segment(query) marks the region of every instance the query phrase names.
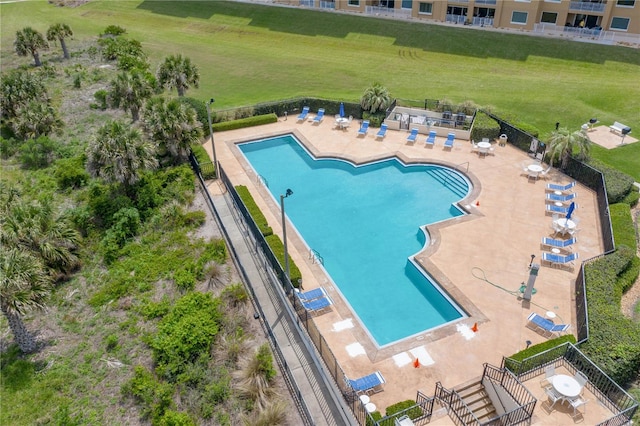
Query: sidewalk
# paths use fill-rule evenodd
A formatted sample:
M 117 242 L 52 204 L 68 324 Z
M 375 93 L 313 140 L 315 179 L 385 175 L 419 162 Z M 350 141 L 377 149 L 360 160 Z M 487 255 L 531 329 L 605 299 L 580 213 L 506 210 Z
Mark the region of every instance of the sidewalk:
M 292 318 L 296 318 L 283 292 L 268 283 L 270 270 L 262 267 L 258 254 L 253 250 L 254 245 L 249 234 L 242 226 L 233 207 L 233 202 L 220 181 L 215 181 L 208 184 L 207 189 L 213 202 L 214 214 L 219 226 L 225 229 L 225 234 L 228 238 L 227 242 L 239 265 L 240 273 L 248 280 L 246 284 L 252 287 L 259 305 L 264 315 L 262 319 L 272 331 L 273 336 L 285 359 L 285 367 L 292 374 L 295 385 L 300 391 L 299 397 L 307 408 L 315 425 L 357 425 L 339 390 L 323 367 L 307 340 L 303 339 L 304 332 Z

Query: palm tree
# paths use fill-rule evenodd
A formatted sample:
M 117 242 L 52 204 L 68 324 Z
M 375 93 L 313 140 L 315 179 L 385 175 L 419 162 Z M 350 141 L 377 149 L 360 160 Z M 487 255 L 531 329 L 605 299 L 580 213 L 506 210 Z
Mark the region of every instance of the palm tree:
M 45 103 L 49 103 L 49 97 L 45 85 L 41 76 L 37 73 L 24 70 L 13 70 L 7 73 L 3 73 L 0 77 L 0 111 L 3 117 L 10 120 L 17 116 L 19 108 L 26 105 L 31 101 Z
M 159 67 L 157 73 L 157 80 L 160 85 L 170 90 L 175 87 L 180 97 L 184 96 L 185 92 L 192 86 L 198 88 L 199 74 L 197 67 L 191 64 L 190 58 L 183 58 L 181 54 L 168 56 Z
M 372 114 L 378 111 L 385 110 L 391 102 L 391 98 L 388 90 L 379 83 L 374 83 L 373 85 L 366 89 L 361 99 L 361 107 Z
M 140 179 L 142 172 L 155 169 L 157 165 L 154 147 L 149 143 L 144 141 L 141 132 L 120 121 L 110 121 L 99 129 L 96 137 L 89 145 L 87 151 L 87 169 L 91 176 L 100 178 L 109 183 L 118 183 L 124 185 L 127 190 Z
M 33 56 L 36 67 L 41 66 L 41 62 L 39 56 L 39 49 L 48 49 L 49 45 L 42 35 L 42 34 L 30 27 L 25 27 L 25 28 L 17 32 L 14 44 L 16 51 L 19 56 L 26 56 L 30 54 Z
M 11 126 L 15 134 L 22 139 L 36 139 L 41 136 L 55 133 L 60 134 L 65 123 L 59 118 L 57 112 L 52 105 L 48 103 L 44 103 L 37 101 L 32 101 L 23 107 L 19 108 L 15 118 L 11 121 Z
M 67 24 L 57 23 L 50 26 L 47 31 L 47 40 L 52 41 L 59 40 L 60 44 L 63 51 L 63 57 L 69 60 L 70 56 L 66 45 L 65 38 L 73 35 L 71 28 Z
M 167 102 L 162 98 L 155 98 L 147 103 L 144 115 L 144 120 L 145 128 L 150 134 L 152 139 L 167 150 L 171 155 L 176 163 L 186 159 L 190 151 L 191 144 L 199 142 L 203 135 L 202 128 L 202 124 L 197 120 L 196 111 L 191 107 L 183 103 L 176 99 Z
M 560 159 L 562 169 L 566 169 L 569 158 L 577 149 L 579 158 L 587 158 L 590 151 L 591 142 L 585 131 L 581 130 L 574 131 L 572 132 L 565 128 L 561 128 L 561 129 L 554 131 L 548 141 L 549 145 L 549 152 L 552 165 L 554 161 Z
M 122 71 L 110 84 L 108 96 L 110 103 L 113 107 L 120 108 L 131 111 L 133 123 L 139 120 L 139 113 L 146 99 L 150 98 L 153 94 L 153 85 L 148 79 L 146 74 L 138 70 L 134 70 L 130 72 Z
M 31 310 L 44 308 L 44 302 L 51 292 L 51 278 L 45 271 L 40 261 L 28 252 L 15 248 L 8 248 L 4 246 L 0 250 L 0 309 L 7 320 L 10 328 L 21 351 L 25 353 L 33 353 L 37 347 L 35 338 L 27 329 L 21 317 Z
M 27 252 L 40 261 L 54 280 L 65 275 L 72 270 L 79 266 L 80 262 L 77 251 L 81 240 L 80 234 L 66 215 L 55 210 L 50 198 L 44 196 L 40 201 L 25 202 L 18 197 L 14 197 L 3 212 L 3 217 L 0 221 L 0 244 L 7 247 L 13 247 L 22 251 Z

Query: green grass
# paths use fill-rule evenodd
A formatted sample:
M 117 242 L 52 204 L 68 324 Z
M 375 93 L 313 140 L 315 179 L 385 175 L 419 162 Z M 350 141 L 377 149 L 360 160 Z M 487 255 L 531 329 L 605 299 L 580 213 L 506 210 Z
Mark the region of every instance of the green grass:
M 470 100 L 481 106 L 492 106 L 499 114 L 510 114 L 538 128 L 543 140 L 557 123 L 576 130 L 592 116 L 604 124 L 619 121 L 640 130 L 640 85 L 635 84 L 640 71 L 640 50 L 621 46 L 609 46 L 458 27 L 454 28 L 415 22 L 395 21 L 306 10 L 217 1 L 93 1 L 77 8 L 56 8 L 43 1 L 1 4 L 2 63 L 30 63 L 30 58 L 18 58 L 11 50 L 16 31 L 29 24 L 43 33 L 52 22 L 69 22 L 76 36 L 68 44 L 72 51 L 89 38 L 93 38 L 110 23 L 127 28 L 129 36 L 141 40 L 154 68 L 169 53 L 184 53 L 200 68 L 201 86 L 188 92 L 190 96 L 202 99 L 216 98 L 216 110 L 299 96 L 310 96 L 357 101 L 366 87 L 376 81 L 386 86 L 394 97 L 412 100 L 447 98 L 455 102 Z M 640 180 L 640 143 L 611 151 L 594 149 L 595 156 Z M 57 58 L 61 53 L 54 45 L 44 58 Z

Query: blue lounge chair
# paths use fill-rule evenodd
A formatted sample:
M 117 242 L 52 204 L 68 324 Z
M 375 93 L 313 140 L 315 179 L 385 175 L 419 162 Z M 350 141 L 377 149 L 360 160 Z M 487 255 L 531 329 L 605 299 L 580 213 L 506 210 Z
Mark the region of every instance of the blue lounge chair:
M 322 297 L 326 297 L 326 293 L 324 289 L 321 287 L 319 287 L 305 292 L 301 292 L 297 291 L 296 292 L 297 297 L 302 301 L 311 301 Z
M 455 133 L 448 133 L 448 135 L 447 139 L 444 144 L 444 148 L 446 149 L 447 148 L 452 149 L 455 137 Z
M 415 142 L 418 134 L 418 129 L 413 127 L 410 133 L 407 138 L 407 141 L 413 143 Z
M 549 213 L 557 213 L 562 215 L 565 216 L 567 215 L 569 211 L 569 207 L 561 206 L 559 206 L 555 204 L 547 204 L 546 207 L 546 212 Z M 577 207 L 577 205 L 573 205 L 576 206 L 573 208 Z
M 383 124 L 385 123 L 381 124 L 380 130 L 377 132 L 376 137 L 377 138 L 383 139 L 385 137 L 387 129 L 387 124 Z
M 435 142 L 436 135 L 437 135 L 436 131 L 432 130 L 431 130 L 425 142 L 427 146 L 434 146 Z
M 546 318 L 535 313 L 531 313 L 528 318 L 528 322 L 534 326 L 534 328 L 542 332 L 546 337 L 550 337 L 555 334 L 559 334 L 569 329 L 570 325 L 568 324 L 556 324 L 552 321 Z
M 578 241 L 575 237 L 565 240 L 561 240 L 547 237 L 543 237 L 541 244 L 546 247 L 565 249 L 571 250 L 572 245 Z
M 325 296 L 308 301 L 300 299 L 300 301 L 304 307 L 308 312 L 315 313 L 323 310 L 327 308 L 332 305 L 331 301 L 328 297 Z
M 358 136 L 366 136 L 368 129 L 369 125 L 369 121 L 368 120 L 364 120 L 360 128 L 357 133 L 358 133 Z
M 547 262 L 551 264 L 551 266 L 555 266 L 572 265 L 574 260 L 578 259 L 578 253 L 572 253 L 566 256 L 561 255 L 557 254 L 544 252 L 542 255 L 542 260 Z
M 578 195 L 576 193 L 572 193 L 564 195 L 560 195 L 553 193 L 547 193 L 546 196 L 546 200 L 552 202 L 560 202 L 565 203 L 575 199 Z
M 324 116 L 325 110 L 322 108 L 321 107 L 318 111 L 317 115 L 314 117 L 313 122 L 314 124 L 319 123 L 317 124 L 321 123 L 324 118 Z
M 300 114 L 298 115 L 297 120 L 299 121 L 303 121 L 306 119 L 309 112 L 310 107 L 306 106 L 305 106 Z
M 549 191 L 555 191 L 566 192 L 572 189 L 576 184 L 576 183 L 577 182 L 573 181 L 566 185 L 562 185 L 554 184 L 550 183 L 546 185 L 546 189 Z
M 382 386 L 384 385 L 385 381 L 382 375 L 378 370 L 376 372 L 360 378 L 353 380 L 347 378 L 347 383 L 355 392 L 360 393 L 374 393 L 382 390 Z

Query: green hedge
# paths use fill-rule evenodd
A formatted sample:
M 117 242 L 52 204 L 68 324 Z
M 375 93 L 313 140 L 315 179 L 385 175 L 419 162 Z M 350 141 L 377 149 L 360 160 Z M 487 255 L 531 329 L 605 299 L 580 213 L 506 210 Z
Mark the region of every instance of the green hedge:
M 491 140 L 498 138 L 500 134 L 500 127 L 499 123 L 484 113 L 479 110 L 476 115 L 471 133 L 471 140 L 480 140 L 484 138 L 488 138 Z
M 269 246 L 274 254 L 278 260 L 284 270 L 284 245 L 281 240 L 279 236 L 273 234 L 266 237 L 265 238 Z M 293 286 L 297 288 L 299 287 L 302 279 L 301 273 L 297 266 L 289 254 L 289 257 L 290 280 Z
M 273 229 L 269 226 L 267 221 L 262 212 L 255 202 L 249 191 L 247 187 L 242 185 L 235 186 L 236 191 L 258 227 L 263 236 L 267 237 L 273 234 Z
M 575 336 L 571 334 L 568 334 L 531 346 L 528 348 L 516 353 L 508 358 L 518 361 L 522 361 L 533 356 L 568 342 L 575 344 L 576 340 Z
M 616 246 L 624 245 L 636 251 L 637 246 L 635 229 L 629 204 L 619 203 L 617 204 L 612 204 L 609 206 L 612 225 Z
M 634 178 L 618 170 L 611 167 L 599 160 L 591 158 L 587 161 L 589 165 L 602 172 L 605 178 L 605 182 L 609 203 L 613 204 L 621 202 L 626 198 L 629 193 L 634 191 Z
M 402 413 L 402 415 L 408 415 L 411 419 L 415 419 L 423 415 L 421 407 L 417 406 L 415 401 L 411 400 L 406 400 L 391 405 L 386 408 L 386 417 L 392 416 L 397 413 Z M 410 409 L 405 412 L 406 409 Z
M 214 137 L 215 139 L 215 132 L 219 131 L 223 131 L 232 130 L 273 123 L 277 122 L 278 118 L 275 114 L 271 113 L 270 114 L 254 116 L 228 121 L 220 122 L 213 125 Z
M 629 247 L 621 245 L 611 254 L 585 265 L 585 276 L 587 280 L 587 300 L 589 311 L 589 327 L 590 333 L 589 340 L 581 346 L 581 350 L 617 382 L 624 386 L 636 379 L 640 365 L 640 325 L 622 314 L 620 308 L 620 299 L 625 288 L 629 286 L 632 276 L 637 276 L 637 272 L 640 267 L 634 251 Z
M 203 179 L 207 180 L 215 178 L 215 168 L 212 163 L 211 159 L 203 146 L 195 144 L 191 146 L 192 151 L 198 162 L 201 166 L 209 163 L 212 167 L 201 167 L 201 172 Z

